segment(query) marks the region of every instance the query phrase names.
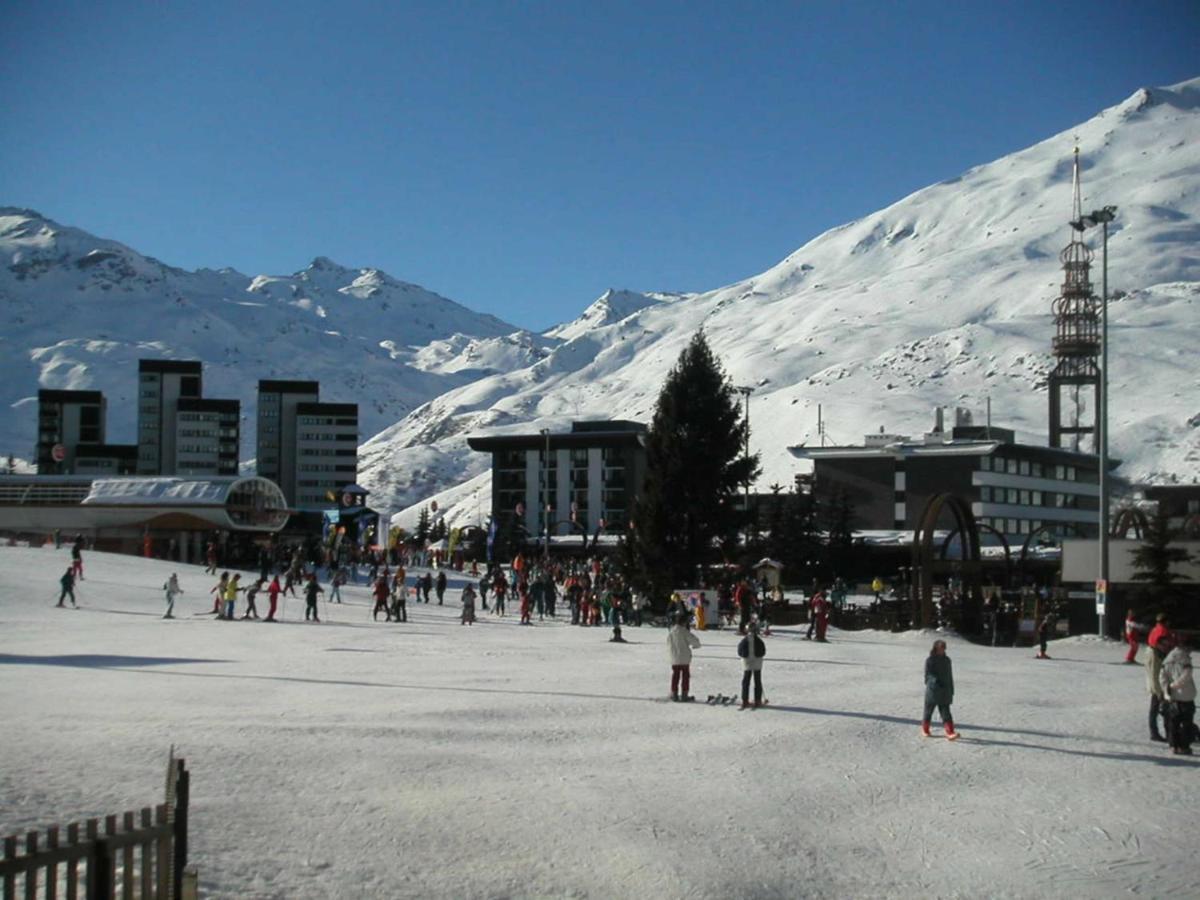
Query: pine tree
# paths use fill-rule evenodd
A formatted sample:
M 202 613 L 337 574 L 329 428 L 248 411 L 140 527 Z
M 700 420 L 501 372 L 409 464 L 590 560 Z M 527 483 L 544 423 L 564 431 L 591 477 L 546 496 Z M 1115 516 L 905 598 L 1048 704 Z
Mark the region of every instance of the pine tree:
M 426 542 L 430 537 L 430 513 L 428 507 L 422 507 L 419 513 L 418 522 L 413 537 L 414 543 L 418 546 L 424 546 Z
M 738 505 L 739 490 L 759 473 L 757 455 L 745 455 L 747 427 L 730 383 L 701 330 L 684 350 L 662 387 L 647 438 L 647 472 L 643 490 L 634 505 L 631 554 L 641 583 L 653 586 L 652 599 L 661 602 L 668 587 L 695 583 L 698 567 L 714 559 L 714 546 L 732 547 L 745 518 Z
M 853 555 L 853 507 L 845 490 L 838 487 L 832 494 L 824 509 L 824 523 L 826 534 L 826 559 L 829 577 L 847 577 L 852 563 Z
M 1166 513 L 1161 508 L 1147 524 L 1144 543 L 1132 552 L 1131 557 L 1135 569 L 1133 580 L 1147 581 L 1159 588 L 1169 588 L 1173 582 L 1189 577 L 1171 570 L 1173 566 L 1189 563 L 1193 555 L 1186 549 L 1180 546 L 1170 547 L 1172 537 Z

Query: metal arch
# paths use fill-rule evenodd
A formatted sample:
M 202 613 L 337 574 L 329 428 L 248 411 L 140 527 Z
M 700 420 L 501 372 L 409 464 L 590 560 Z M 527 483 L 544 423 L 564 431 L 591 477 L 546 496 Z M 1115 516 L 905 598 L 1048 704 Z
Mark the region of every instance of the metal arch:
M 1012 562 L 1011 546 L 1004 534 L 992 525 L 976 520 L 976 528 L 981 531 L 987 531 L 999 539 L 1004 550 L 1005 555 L 1006 571 L 1011 568 Z M 940 556 L 944 559 L 949 546 L 954 537 L 960 534 L 960 530 L 956 529 L 948 534 L 941 547 Z
M 1123 507 L 1117 512 L 1110 529 L 1110 537 L 1125 537 L 1131 529 L 1136 540 L 1141 540 L 1149 528 L 1149 522 L 1144 512 L 1136 507 Z
M 968 503 L 954 494 L 943 493 L 931 497 L 920 517 L 913 537 L 913 586 L 914 618 L 920 621 L 922 627 L 930 627 L 934 621 L 933 596 L 933 577 L 935 572 L 950 568 L 951 563 L 943 558 L 943 554 L 935 555 L 933 544 L 937 522 L 944 508 L 948 507 L 955 519 L 955 531 L 964 535 L 962 560 L 952 562 L 961 572 L 969 601 L 964 603 L 962 631 L 970 631 L 975 627 L 982 604 L 981 565 L 979 534 L 976 521 Z

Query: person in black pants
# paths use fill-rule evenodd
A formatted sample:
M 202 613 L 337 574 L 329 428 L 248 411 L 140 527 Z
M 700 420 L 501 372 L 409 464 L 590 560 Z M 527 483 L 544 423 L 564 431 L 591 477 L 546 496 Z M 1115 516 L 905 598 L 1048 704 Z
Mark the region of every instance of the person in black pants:
M 69 597 L 73 607 L 77 607 L 77 604 L 73 589 L 75 584 L 74 567 L 69 567 L 60 579 L 60 583 L 62 588 L 57 605 L 59 607 L 63 607 L 65 598 Z
M 737 651 L 744 664 L 741 693 L 742 709 L 750 707 L 749 690 L 752 679 L 754 684 L 754 698 L 753 707 L 758 709 L 763 703 L 762 672 L 763 660 L 765 656 L 765 645 L 759 636 L 757 623 L 751 622 L 748 626 L 748 634 L 739 642 Z
M 317 600 L 318 594 L 325 593 L 317 582 L 315 574 L 310 574 L 304 588 L 306 603 L 305 619 L 320 622 L 317 611 Z

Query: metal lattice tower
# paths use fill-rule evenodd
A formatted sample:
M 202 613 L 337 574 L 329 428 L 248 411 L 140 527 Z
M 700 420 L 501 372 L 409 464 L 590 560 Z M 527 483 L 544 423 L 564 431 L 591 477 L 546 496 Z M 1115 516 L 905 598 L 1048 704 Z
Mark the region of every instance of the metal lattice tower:
M 1093 254 L 1073 230 L 1071 242 L 1060 253 L 1064 276 L 1061 292 L 1052 305 L 1056 329 L 1051 348 L 1058 362 L 1049 377 L 1049 442 L 1052 447 L 1098 453 L 1098 418 L 1101 376 L 1097 361 L 1100 354 L 1100 299 L 1093 293 L 1090 281 L 1090 267 Z M 1077 147 L 1074 152 L 1073 222 L 1082 219 L 1079 152 Z

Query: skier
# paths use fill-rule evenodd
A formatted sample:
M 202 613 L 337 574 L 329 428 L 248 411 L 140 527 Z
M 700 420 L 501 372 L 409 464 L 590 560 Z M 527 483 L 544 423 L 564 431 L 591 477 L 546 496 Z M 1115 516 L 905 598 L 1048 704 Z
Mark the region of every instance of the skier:
M 275 615 L 279 596 L 282 590 L 279 580 L 278 575 L 274 575 L 268 588 L 269 608 L 268 615 L 264 621 L 269 622 L 276 622 Z
M 68 568 L 60 579 L 60 583 L 62 588 L 57 604 L 58 607 L 63 607 L 65 598 L 69 596 L 73 607 L 78 607 L 74 593 L 75 577 L 74 566 Z
M 240 573 L 235 573 L 226 586 L 224 594 L 225 606 L 224 615 L 220 617 L 230 621 L 234 619 L 236 601 L 238 593 L 243 590 L 240 586 Z
M 209 541 L 206 546 L 206 563 L 205 574 L 216 574 L 217 566 L 217 551 L 215 541 Z
M 632 593 L 631 600 L 631 624 L 635 627 L 641 627 L 642 623 L 642 612 L 645 605 L 645 598 L 643 593 L 639 590 L 635 589 Z
M 385 611 L 386 621 L 390 622 L 392 618 L 391 614 L 388 608 L 389 588 L 387 582 L 382 578 L 377 578 L 374 585 L 373 592 L 375 603 L 372 614 L 373 621 L 377 621 L 378 612 Z
M 1054 617 L 1053 613 L 1047 613 L 1040 621 L 1037 631 L 1040 649 L 1035 658 L 1040 659 L 1050 659 L 1047 652 L 1047 641 L 1054 624 Z
M 305 621 L 310 619 L 315 622 L 320 622 L 317 610 L 317 595 L 325 593 L 317 581 L 315 573 L 308 575 L 308 580 L 304 587 L 306 603 Z
M 435 591 L 438 598 L 438 605 L 443 605 L 443 600 L 447 585 L 447 576 L 443 570 L 439 570 L 435 585 Z
M 1196 692 L 1189 646 L 1181 640 L 1163 660 L 1160 679 L 1168 709 L 1166 717 L 1168 740 L 1175 755 L 1192 755 L 1191 745 L 1193 737 Z
M 823 591 L 819 591 L 813 600 L 812 608 L 813 624 L 815 624 L 817 642 L 827 642 L 826 636 L 829 618 L 829 603 Z
M 259 617 L 256 608 L 255 599 L 257 595 L 262 589 L 264 581 L 263 579 L 259 579 L 245 590 L 247 605 L 246 611 L 242 617 L 243 620 L 253 618 L 257 620 Z
M 489 570 L 480 578 L 478 584 L 479 588 L 480 604 L 482 611 L 488 611 L 487 596 L 491 583 L 491 574 Z
M 501 569 L 497 569 L 493 586 L 494 598 L 493 610 L 494 614 L 503 617 L 505 614 L 505 600 L 508 588 L 508 584 L 503 572 Z
M 953 701 L 954 689 L 951 659 L 946 654 L 946 642 L 939 639 L 934 642 L 930 653 L 925 663 L 925 700 L 921 731 L 924 736 L 929 737 L 932 713 L 936 705 L 941 717 L 947 739 L 954 740 L 960 737 L 955 730 L 950 707 Z
M 517 586 L 518 594 L 520 598 L 520 625 L 532 625 L 532 605 L 529 586 L 527 581 L 522 577 Z
M 183 593 L 178 581 L 177 573 L 173 573 L 163 587 L 166 595 L 167 608 L 166 613 L 163 618 L 167 619 L 174 618 L 173 613 L 175 598 Z
M 463 587 L 461 597 L 462 608 L 460 624 L 467 625 L 473 625 L 475 618 L 475 591 L 469 582 Z
M 83 534 L 79 533 L 73 543 L 71 551 L 72 565 L 75 577 L 79 581 L 84 580 L 82 559 L 81 554 L 84 542 Z
M 339 568 L 334 573 L 331 579 L 331 591 L 330 602 L 342 603 L 340 591 L 341 586 L 346 583 L 347 578 L 344 569 Z
M 211 614 L 220 616 L 221 612 L 221 608 L 230 574 L 227 570 L 221 574 L 217 585 L 209 592 L 214 595 L 214 606 Z
M 748 626 L 748 633 L 739 643 L 737 649 L 738 656 L 743 659 L 744 668 L 742 680 L 741 699 L 741 709 L 750 708 L 749 689 L 752 678 L 754 685 L 754 697 L 753 708 L 757 709 L 763 704 L 762 667 L 766 649 L 764 643 L 759 636 L 757 623 L 751 622 Z
M 392 600 L 392 617 L 397 622 L 407 622 L 407 589 L 402 583 L 393 591 Z
M 423 602 L 427 604 L 430 602 L 430 596 L 433 586 L 433 579 L 430 573 L 426 572 L 420 579 L 419 584 Z
M 809 604 L 809 625 L 805 636 L 805 640 L 811 640 L 817 628 L 818 610 L 824 608 L 825 602 L 825 596 L 820 584 L 814 581 L 812 589 L 812 595 Z
M 688 618 L 686 614 L 680 614 L 675 617 L 674 624 L 668 631 L 667 642 L 672 669 L 671 682 L 671 700 L 677 702 L 692 702 L 695 698 L 689 694 L 690 680 L 690 664 L 692 657 L 692 650 L 701 646 L 699 639 L 691 633 L 688 627 Z

